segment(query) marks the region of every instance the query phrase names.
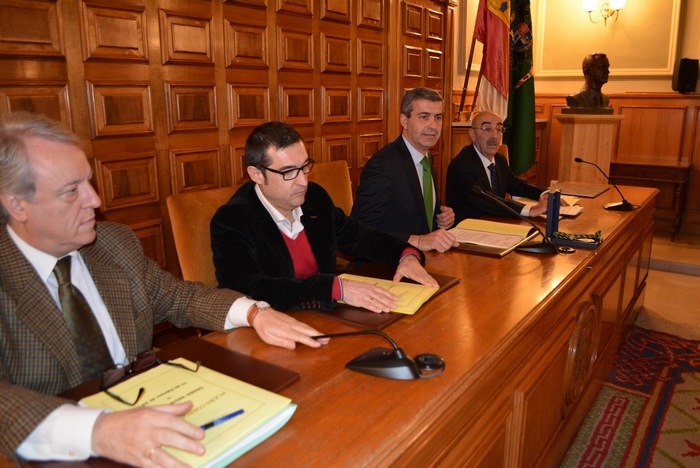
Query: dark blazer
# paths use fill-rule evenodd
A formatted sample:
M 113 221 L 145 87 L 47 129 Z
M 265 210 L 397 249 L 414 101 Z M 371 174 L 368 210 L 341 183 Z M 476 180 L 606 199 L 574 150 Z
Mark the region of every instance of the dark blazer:
M 363 168 L 351 215 L 355 219 L 366 225 L 386 232 L 408 242 L 410 235 L 424 235 L 430 232 L 424 206 L 423 194 L 416 169 L 403 137 L 399 136 L 395 141 L 385 146 L 370 158 Z M 439 212 L 440 201 L 436 190 L 435 207 L 433 215 L 433 230 L 437 229 L 437 221 L 436 217 Z M 433 184 L 437 187 L 434 170 L 433 171 Z
M 473 145 L 464 147 L 456 157 L 450 162 L 447 173 L 446 190 L 446 197 L 447 205 L 453 208 L 455 215 L 455 222 L 458 223 L 466 218 L 477 218 L 487 215 L 506 217 L 516 217 L 496 204 L 473 193 L 470 188 L 474 185 L 478 185 L 482 190 L 491 192 L 490 177 L 484 167 Z M 499 185 L 499 195 L 506 204 L 520 214 L 524 205 L 514 200 L 504 198 L 506 194 L 538 200 L 544 189 L 540 188 L 518 178 L 511 170 L 505 157 L 498 152 L 494 158 Z
M 393 237 L 367 227 L 345 215 L 342 210 L 336 207 L 327 192 L 320 186 L 310 181 L 302 208 L 303 214 L 301 220 L 319 269 L 319 274 L 303 279 L 296 279 L 292 259 L 281 232 L 255 193 L 255 183 L 249 182 L 241 187 L 228 203 L 219 208 L 211 222 L 211 239 L 217 278 L 220 287 L 234 288 L 257 299 L 265 300 L 278 310 L 318 309 L 331 310 L 335 307 L 332 294 L 337 251 L 349 256 L 358 256 L 396 267 L 404 250 L 411 246 Z
M 58 306 L 33 267 L 15 245 L 4 226 L 0 226 L 0 394 L 4 397 L 0 409 L 0 451 L 15 462 L 19 461 L 14 450 L 51 411 L 69 401 L 53 396 L 82 383 L 80 362 L 67 325 Z M 139 353 L 151 348 L 153 325 L 168 320 L 178 327 L 193 326 L 222 330 L 230 305 L 242 295 L 233 291 L 205 287 L 200 284 L 183 282 L 164 271 L 153 261 L 144 256 L 139 240 L 129 228 L 121 224 L 100 222 L 97 226 L 97 241 L 79 250 L 113 321 L 127 355 L 131 360 Z

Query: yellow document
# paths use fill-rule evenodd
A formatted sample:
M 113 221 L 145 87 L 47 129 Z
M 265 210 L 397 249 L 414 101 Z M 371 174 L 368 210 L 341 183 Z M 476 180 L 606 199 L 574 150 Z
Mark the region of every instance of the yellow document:
M 346 279 L 368 283 L 381 287 L 388 290 L 399 298 L 396 308 L 390 311 L 410 315 L 415 314 L 418 310 L 439 288 L 428 287 L 420 284 L 403 282 L 395 283 L 391 280 L 382 279 L 346 274 L 341 274 L 338 278 Z
M 140 388 L 144 388 L 145 392 L 136 407 L 170 404 L 193 401 L 193 409 L 182 418 L 195 425 L 201 426 L 239 410 L 243 413 L 205 431 L 205 437 L 202 441 L 206 448 L 205 455 L 199 456 L 168 447 L 161 447 L 181 461 L 193 467 L 217 467 L 226 465 L 274 433 L 290 419 L 296 408 L 290 399 L 201 366 L 196 373 L 173 366 L 160 365 L 108 389 L 128 400 L 135 399 Z M 112 398 L 103 391 L 80 400 L 81 405 L 97 408 L 109 408 L 115 412 L 132 408 Z M 194 369 L 196 364 L 181 358 L 173 361 Z
M 459 223 L 456 227 L 449 230 L 456 238 L 458 242 L 506 249 L 516 244 L 526 237 L 532 227 L 506 223 L 502 223 L 478 219 L 467 218 Z

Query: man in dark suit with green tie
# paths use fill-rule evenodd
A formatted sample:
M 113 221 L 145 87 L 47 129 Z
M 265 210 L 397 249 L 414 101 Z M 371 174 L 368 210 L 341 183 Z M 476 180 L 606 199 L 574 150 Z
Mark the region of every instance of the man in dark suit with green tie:
M 442 130 L 443 114 L 443 99 L 437 91 L 427 88 L 416 88 L 407 92 L 402 99 L 400 121 L 402 132 L 400 136 L 372 156 L 363 168 L 351 214 L 353 218 L 366 225 L 391 234 L 423 251 L 435 250 L 443 252 L 459 245 L 454 236 L 446 230 L 454 225 L 454 214 L 451 208 L 440 204 L 430 148 L 437 144 Z
M 297 341 L 316 348 L 320 344 L 310 338 L 320 332 L 235 291 L 205 287 L 176 279 L 144 255 L 139 240 L 127 226 L 94 220 L 101 200 L 91 185 L 92 169 L 75 136 L 61 127 L 56 121 L 19 111 L 0 121 L 0 393 L 4 398 L 0 410 L 0 452 L 19 465 L 22 459 L 83 460 L 95 454 L 137 466 L 179 465 L 161 446 L 170 446 L 201 455 L 204 431 L 179 417 L 191 410 L 191 402 L 110 413 L 76 406 L 72 401 L 55 396 L 107 370 L 110 365 L 131 363 L 138 354 L 151 349 L 153 325 L 166 320 L 179 327 L 194 326 L 222 331 L 241 326 L 252 326 L 265 342 L 293 349 Z

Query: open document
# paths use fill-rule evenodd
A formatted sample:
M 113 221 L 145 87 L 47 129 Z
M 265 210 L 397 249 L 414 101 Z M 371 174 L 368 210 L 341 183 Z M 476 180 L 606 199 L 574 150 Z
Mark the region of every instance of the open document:
M 507 249 L 516 245 L 524 240 L 528 235 L 531 227 L 513 224 L 467 218 L 448 231 L 454 235 L 458 242 L 496 248 Z
M 396 308 L 390 311 L 393 312 L 411 315 L 415 314 L 422 305 L 439 290 L 438 286 L 434 288 L 414 283 L 401 282 L 395 283 L 391 280 L 382 279 L 348 274 L 342 274 L 338 278 L 346 279 L 368 283 L 378 286 L 388 290 L 399 298 Z
M 193 467 L 214 467 L 225 466 L 273 434 L 290 419 L 297 407 L 290 399 L 201 366 L 197 372 L 166 365 L 160 365 L 108 389 L 128 400 L 135 400 L 140 388 L 146 389 L 136 407 L 169 404 L 192 401 L 193 409 L 182 418 L 196 426 L 206 426 L 203 442 L 207 450 L 203 457 L 168 447 L 161 447 L 181 461 Z M 132 408 L 116 400 L 105 393 L 101 392 L 79 400 L 81 405 L 98 408 L 109 408 L 115 412 Z M 180 357 L 174 361 L 192 369 L 196 369 L 196 364 Z M 216 425 L 212 422 L 226 416 L 230 418 Z

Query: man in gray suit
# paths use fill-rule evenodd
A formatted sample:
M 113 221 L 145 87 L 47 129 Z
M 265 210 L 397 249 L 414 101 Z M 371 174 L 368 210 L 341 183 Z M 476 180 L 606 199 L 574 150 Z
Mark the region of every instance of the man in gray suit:
M 94 454 L 138 466 L 183 466 L 160 447 L 170 446 L 201 455 L 204 431 L 179 417 L 191 410 L 191 402 L 110 413 L 76 406 L 72 401 L 55 396 L 107 370 L 88 371 L 85 356 L 93 353 L 79 352 L 85 345 L 73 322 L 66 319 L 65 284 L 60 278 L 58 262 L 69 255 L 70 286 L 78 289 L 80 308 L 91 323 L 107 365 L 129 363 L 140 353 L 151 348 L 153 325 L 167 320 L 180 327 L 193 326 L 222 331 L 241 326 L 252 326 L 266 343 L 294 349 L 296 341 L 316 348 L 320 344 L 309 337 L 319 334 L 316 330 L 233 290 L 210 288 L 176 279 L 144 255 L 139 241 L 129 228 L 120 224 L 95 221 L 95 211 L 101 201 L 91 185 L 92 169 L 75 136 L 65 130 L 55 121 L 20 111 L 0 122 L 0 392 L 4 398 L 0 410 L 0 451 L 18 465 L 22 459 L 83 460 Z

